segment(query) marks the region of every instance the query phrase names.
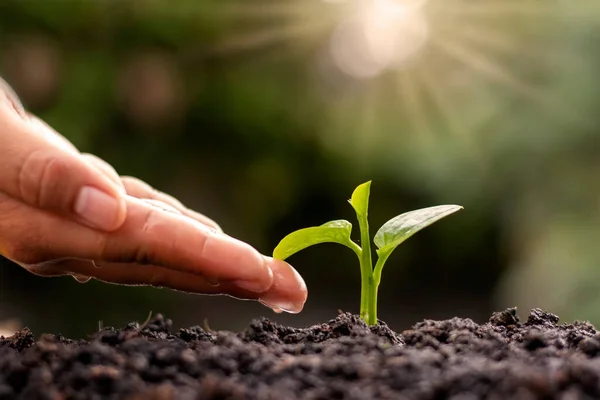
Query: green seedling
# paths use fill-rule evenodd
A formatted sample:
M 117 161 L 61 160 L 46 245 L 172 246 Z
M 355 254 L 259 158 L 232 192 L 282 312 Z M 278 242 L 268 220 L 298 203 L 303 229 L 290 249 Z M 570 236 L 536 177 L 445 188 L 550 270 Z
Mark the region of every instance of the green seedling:
M 441 205 L 412 211 L 396 216 L 384 224 L 377 232 L 374 237 L 378 259 L 373 270 L 368 219 L 368 209 L 371 181 L 358 186 L 354 191 L 349 201 L 356 213 L 360 231 L 360 241 L 362 248 L 351 239 L 352 224 L 345 220 L 334 220 L 319 226 L 301 229 L 290 234 L 283 238 L 273 251 L 273 258 L 283 260 L 308 247 L 322 243 L 338 243 L 348 247 L 353 250 L 360 260 L 361 276 L 361 290 L 360 317 L 369 325 L 375 325 L 377 321 L 377 296 L 383 267 L 394 249 L 417 232 L 439 220 L 463 208 L 457 205 Z

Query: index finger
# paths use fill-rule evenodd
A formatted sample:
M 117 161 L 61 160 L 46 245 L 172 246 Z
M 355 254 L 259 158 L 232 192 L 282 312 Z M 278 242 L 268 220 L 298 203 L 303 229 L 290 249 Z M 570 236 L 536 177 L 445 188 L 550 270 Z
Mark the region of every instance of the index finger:
M 218 232 L 188 217 L 164 210 L 130 196 L 126 196 L 127 216 L 121 228 L 112 232 L 100 232 L 55 215 L 24 205 L 14 207 L 11 216 L 11 237 L 16 238 L 26 238 L 26 244 L 12 243 L 19 254 L 7 254 L 8 257 L 27 264 L 35 264 L 44 261 L 68 257 L 100 261 L 157 265 L 179 271 L 204 276 L 211 281 L 228 282 L 252 292 L 260 293 L 268 290 L 273 283 L 273 273 L 264 257 L 248 244 Z
M 254 292 L 266 291 L 273 283 L 273 275 L 268 263 L 260 253 L 248 244 L 219 232 L 191 218 L 155 207 L 142 200 L 128 196 L 128 216 L 122 228 L 113 234 L 108 234 L 104 254 L 100 254 L 104 260 L 133 262 L 158 265 L 190 273 L 199 273 L 213 280 L 230 282 L 235 281 L 236 285 Z

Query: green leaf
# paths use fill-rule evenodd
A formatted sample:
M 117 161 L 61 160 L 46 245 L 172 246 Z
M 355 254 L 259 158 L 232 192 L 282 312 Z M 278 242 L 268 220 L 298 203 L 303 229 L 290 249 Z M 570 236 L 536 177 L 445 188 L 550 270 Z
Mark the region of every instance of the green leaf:
M 316 244 L 325 243 L 339 243 L 353 249 L 356 253 L 358 245 L 351 241 L 350 237 L 352 228 L 352 224 L 345 220 L 335 220 L 316 227 L 305 228 L 291 233 L 282 239 L 273 252 L 273 258 L 283 260 L 296 253 L 306 248 Z
M 369 181 L 358 186 L 354 191 L 349 201 L 352 206 L 356 212 L 358 216 L 367 218 L 368 212 L 368 207 L 370 191 L 371 181 Z
M 397 246 L 417 232 L 443 218 L 463 208 L 457 205 L 441 205 L 408 212 L 395 217 L 384 224 L 375 235 L 374 242 L 378 248 L 377 254 L 388 254 Z

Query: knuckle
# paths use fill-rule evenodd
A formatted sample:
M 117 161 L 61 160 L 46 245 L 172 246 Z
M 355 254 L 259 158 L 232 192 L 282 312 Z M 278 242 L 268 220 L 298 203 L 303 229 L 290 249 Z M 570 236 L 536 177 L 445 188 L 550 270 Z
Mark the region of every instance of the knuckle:
M 199 258 L 203 259 L 210 258 L 208 242 L 212 240 L 212 236 L 213 235 L 210 234 L 206 235 L 201 235 L 197 240 L 198 250 L 198 254 Z
M 156 246 L 149 246 L 148 243 L 156 242 L 156 238 L 164 238 L 165 235 L 161 228 L 164 225 L 161 221 L 158 210 L 152 207 L 146 213 L 143 224 L 141 228 L 141 236 L 147 239 L 139 242 L 136 248 L 134 258 L 134 262 L 144 265 L 155 263 L 157 260 Z
M 21 198 L 26 202 L 30 204 L 35 204 L 39 195 L 39 186 L 37 183 L 41 175 L 39 171 L 40 159 L 40 152 L 34 151 L 28 155 L 20 167 L 17 177 L 18 182 L 17 182 Z
M 96 253 L 98 259 L 103 260 L 110 260 L 110 251 L 111 251 L 109 239 L 106 234 L 101 234 L 97 236 L 93 245 Z
M 67 161 L 56 155 L 48 155 L 41 151 L 33 151 L 26 159 L 22 165 L 18 175 L 18 185 L 21 197 L 28 204 L 41 208 L 55 206 L 61 201 L 56 196 L 65 192 L 62 187 L 67 180 L 65 178 L 69 170 Z
M 60 181 L 65 178 L 65 176 L 69 169 L 66 160 L 62 159 L 58 157 L 49 157 L 45 162 L 42 169 L 43 170 L 41 178 L 41 186 L 42 192 L 40 197 L 43 201 L 45 193 L 53 189 L 56 189 Z
M 172 219 L 166 217 L 167 213 L 156 207 L 152 206 L 147 208 L 143 217 L 143 222 L 139 229 L 141 239 L 136 243 L 134 262 L 146 265 L 151 264 L 158 265 L 171 264 L 175 254 L 182 252 L 182 236 L 173 225 Z
M 152 235 L 160 233 L 160 228 L 163 224 L 160 222 L 161 218 L 160 218 L 158 209 L 151 207 L 146 213 L 142 227 L 142 234 L 147 235 L 153 236 Z
M 131 243 L 130 239 L 119 236 L 114 236 L 110 234 L 102 234 L 97 236 L 93 244 L 93 257 L 89 257 L 96 261 L 94 262 L 125 263 L 138 263 L 138 259 L 142 259 L 141 244 L 137 242 Z
M 157 257 L 158 251 L 153 243 L 157 243 L 157 238 L 164 239 L 164 235 L 161 237 L 160 229 L 156 228 L 160 225 L 156 209 L 149 208 L 143 218 L 143 222 L 139 229 L 141 240 L 136 241 L 125 251 L 120 251 L 111 258 L 116 261 L 125 262 L 131 262 L 142 265 L 157 264 L 158 262 Z
M 113 263 L 134 263 L 142 265 L 152 264 L 154 259 L 154 254 L 152 242 L 147 236 L 148 228 L 146 226 L 153 223 L 150 220 L 139 227 L 139 233 L 131 236 L 125 236 L 118 234 L 104 234 L 98 235 L 93 244 L 93 259 L 97 261 L 101 261 Z M 146 219 L 152 219 L 152 217 L 145 216 Z

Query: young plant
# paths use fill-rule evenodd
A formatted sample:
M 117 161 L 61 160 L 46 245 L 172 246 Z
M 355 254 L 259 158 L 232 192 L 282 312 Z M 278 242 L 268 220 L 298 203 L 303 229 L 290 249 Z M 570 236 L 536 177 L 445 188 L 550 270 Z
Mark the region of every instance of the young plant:
M 290 234 L 283 238 L 273 251 L 273 258 L 283 260 L 300 251 L 315 244 L 326 243 L 339 243 L 352 249 L 360 260 L 361 276 L 361 290 L 360 317 L 369 325 L 375 325 L 377 321 L 377 296 L 383 267 L 394 249 L 404 241 L 417 232 L 439 220 L 461 209 L 459 205 L 443 205 L 416 210 L 399 215 L 386 222 L 376 233 L 373 240 L 377 248 L 378 259 L 373 270 L 368 219 L 368 205 L 371 181 L 358 186 L 354 191 L 349 201 L 356 213 L 360 231 L 360 241 L 362 248 L 351 239 L 352 224 L 345 220 L 336 220 L 328 222 L 320 226 L 301 229 Z

